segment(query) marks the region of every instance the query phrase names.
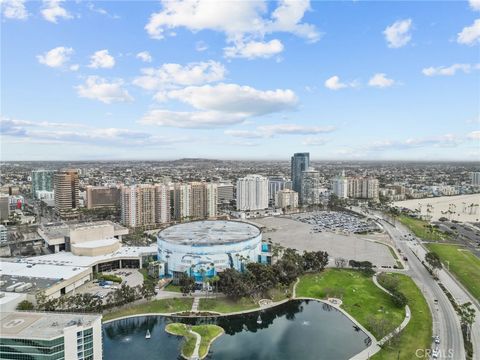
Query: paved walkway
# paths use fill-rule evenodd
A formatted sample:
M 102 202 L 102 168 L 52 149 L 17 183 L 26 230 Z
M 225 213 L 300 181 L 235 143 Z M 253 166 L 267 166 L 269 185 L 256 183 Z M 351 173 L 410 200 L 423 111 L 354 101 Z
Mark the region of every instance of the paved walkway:
M 200 299 L 199 297 L 195 297 L 192 304 L 191 312 L 198 312 L 199 302 L 200 304 Z
M 190 360 L 200 360 L 199 351 L 201 341 L 201 337 L 197 332 L 190 330 L 188 331 L 196 337 L 196 340 L 195 347 L 192 354 L 189 359 Z

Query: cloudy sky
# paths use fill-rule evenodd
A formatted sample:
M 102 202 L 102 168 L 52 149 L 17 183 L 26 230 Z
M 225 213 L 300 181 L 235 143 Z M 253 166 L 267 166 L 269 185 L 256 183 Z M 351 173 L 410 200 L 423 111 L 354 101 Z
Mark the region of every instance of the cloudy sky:
M 170 159 L 193 157 L 244 159 L 288 159 L 292 152 L 309 151 L 312 159 L 358 159 L 479 160 L 480 154 L 480 0 L 462 1 L 375 2 L 363 1 L 224 1 L 199 0 L 181 1 L 45 1 L 0 0 L 2 8 L 1 21 L 1 160 Z

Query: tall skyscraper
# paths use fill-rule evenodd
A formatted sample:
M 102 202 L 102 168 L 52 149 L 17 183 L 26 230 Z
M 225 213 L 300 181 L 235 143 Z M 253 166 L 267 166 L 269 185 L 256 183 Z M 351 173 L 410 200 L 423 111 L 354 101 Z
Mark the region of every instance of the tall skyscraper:
M 274 177 L 269 177 L 268 180 L 268 186 L 269 200 L 271 204 L 275 204 L 277 192 L 281 190 L 286 189 L 285 188 L 287 181 L 284 177 L 276 176 Z
M 258 175 L 248 175 L 245 177 L 237 180 L 237 192 L 236 196 L 237 204 L 237 210 L 245 211 L 252 210 L 259 210 L 268 208 L 268 178 Z
M 9 196 L 6 194 L 0 194 L 0 221 L 7 220 L 8 220 L 10 212 L 9 200 Z
M 213 218 L 217 216 L 218 193 L 218 185 L 215 183 L 207 183 L 205 184 L 206 192 L 206 217 L 211 218 Z
M 155 185 L 143 184 L 141 185 L 123 186 L 121 189 L 121 198 L 122 220 L 123 224 L 130 227 L 149 226 L 154 225 L 156 221 L 155 202 Z
M 87 206 L 88 209 L 109 208 L 115 208 L 120 206 L 120 195 L 121 193 L 120 188 L 116 187 L 96 186 L 87 186 L 86 190 Z
M 298 193 L 301 193 L 301 188 L 302 172 L 308 169 L 310 165 L 309 153 L 295 153 L 291 159 L 291 171 L 292 189 Z
M 331 184 L 332 188 L 332 193 L 336 195 L 339 198 L 348 198 L 348 187 L 349 183 L 344 171 L 342 171 L 342 173 L 334 178 L 333 179 Z
M 191 184 L 176 183 L 173 187 L 173 212 L 175 220 L 180 221 L 190 218 L 190 211 L 191 207 L 190 203 L 191 199 Z
M 320 203 L 320 187 L 321 183 L 320 174 L 318 171 L 311 167 L 302 172 L 301 185 L 300 201 L 303 206 L 310 205 L 315 205 Z
M 471 184 L 474 186 L 480 186 L 480 172 L 472 172 L 471 175 Z
M 170 222 L 171 215 L 170 194 L 170 186 L 163 184 L 156 184 L 155 187 L 155 220 L 157 224 L 162 224 Z
M 31 190 L 34 198 L 38 198 L 37 191 L 45 191 L 52 192 L 54 189 L 53 179 L 54 171 L 50 170 L 45 170 L 42 169 L 38 170 L 33 170 L 31 175 L 32 181 L 32 186 Z
M 76 211 L 79 205 L 79 183 L 78 172 L 75 170 L 63 170 L 54 174 L 54 199 L 55 211 L 63 218 L 77 217 Z

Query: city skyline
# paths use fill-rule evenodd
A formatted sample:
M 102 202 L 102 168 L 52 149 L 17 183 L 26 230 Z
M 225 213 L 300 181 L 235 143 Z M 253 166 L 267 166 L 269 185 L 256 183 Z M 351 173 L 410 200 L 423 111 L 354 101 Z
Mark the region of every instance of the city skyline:
M 310 152 L 312 160 L 415 160 L 476 161 L 480 155 L 479 73 L 480 7 L 478 1 L 377 3 L 357 1 L 347 2 L 245 2 L 212 7 L 210 2 L 200 1 L 182 6 L 177 2 L 29 2 L 19 0 L 2 2 L 2 140 L 2 160 L 161 160 L 187 158 L 234 159 L 288 159 L 293 152 Z

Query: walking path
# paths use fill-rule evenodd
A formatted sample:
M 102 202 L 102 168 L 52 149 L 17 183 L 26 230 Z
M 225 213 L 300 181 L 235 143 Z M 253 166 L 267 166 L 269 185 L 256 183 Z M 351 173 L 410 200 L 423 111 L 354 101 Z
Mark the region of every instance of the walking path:
M 200 360 L 199 351 L 201 340 L 201 336 L 197 332 L 190 330 L 188 331 L 196 337 L 196 340 L 195 347 L 192 354 L 189 359 L 190 360 Z
M 198 310 L 200 299 L 199 297 L 195 297 L 193 302 L 192 305 L 191 312 L 198 312 Z

